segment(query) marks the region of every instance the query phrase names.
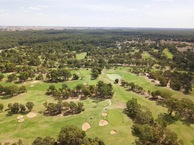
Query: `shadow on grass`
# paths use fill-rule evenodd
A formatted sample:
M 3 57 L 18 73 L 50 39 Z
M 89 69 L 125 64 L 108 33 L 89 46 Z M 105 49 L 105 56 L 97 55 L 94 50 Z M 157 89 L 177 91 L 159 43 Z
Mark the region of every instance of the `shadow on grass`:
M 168 125 L 173 124 L 178 120 L 178 118 L 174 116 L 172 116 L 166 113 L 165 113 L 161 115 L 162 118 Z
M 1 97 L 0 95 L 0 99 L 5 100 L 5 99 L 9 99 L 15 96 L 9 95 L 2 95 Z
M 182 122 L 184 125 L 191 126 L 189 125 L 194 124 L 194 122 L 189 120 L 182 120 Z
M 30 111 L 29 110 L 24 112 L 13 113 L 8 109 L 4 110 L 7 111 L 6 117 L 7 117 L 11 116 L 15 114 L 20 115 L 25 115 L 29 113 Z

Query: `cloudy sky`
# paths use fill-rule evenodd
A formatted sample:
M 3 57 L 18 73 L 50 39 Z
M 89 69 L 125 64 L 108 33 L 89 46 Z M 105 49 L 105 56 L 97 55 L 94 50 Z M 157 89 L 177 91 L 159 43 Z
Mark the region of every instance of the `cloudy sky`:
M 194 0 L 94 0 L 96 1 L 90 0 L 0 0 L 0 25 L 29 26 L 83 26 L 106 27 L 153 27 L 176 28 L 194 28 Z

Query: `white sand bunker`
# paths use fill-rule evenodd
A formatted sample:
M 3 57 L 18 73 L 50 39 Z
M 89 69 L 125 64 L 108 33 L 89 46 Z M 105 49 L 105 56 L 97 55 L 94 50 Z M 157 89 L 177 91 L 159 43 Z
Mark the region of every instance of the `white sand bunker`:
M 117 131 L 115 130 L 111 130 L 113 131 L 110 131 L 111 136 L 112 135 L 117 134 Z
M 23 116 L 24 115 L 19 115 L 17 118 L 18 122 L 23 122 L 24 121 Z
M 36 113 L 32 112 L 31 112 L 27 114 L 27 117 L 32 118 L 36 116 Z
M 91 128 L 91 125 L 88 123 L 84 123 L 82 126 L 82 130 L 85 131 L 86 131 Z
M 31 84 L 35 84 L 41 82 L 39 80 L 35 80 L 30 83 Z
M 23 115 L 19 115 L 17 118 L 18 120 L 23 119 Z
M 99 122 L 99 126 L 104 126 L 108 125 L 108 121 L 106 120 L 100 120 Z
M 104 112 L 103 111 L 102 116 L 106 117 L 108 114 Z
M 22 119 L 19 119 L 18 121 L 19 123 L 24 121 L 23 117 Z

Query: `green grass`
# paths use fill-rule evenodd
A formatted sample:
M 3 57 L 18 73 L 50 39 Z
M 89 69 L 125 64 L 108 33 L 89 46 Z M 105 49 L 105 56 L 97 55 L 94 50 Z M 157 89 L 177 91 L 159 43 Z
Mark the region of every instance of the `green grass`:
M 141 54 L 142 56 L 142 58 L 146 59 L 150 58 L 154 58 L 146 51 L 145 51 Z
M 76 54 L 76 59 L 79 60 L 84 59 L 86 55 L 86 52 L 82 53 Z
M 166 58 L 172 59 L 173 57 L 173 55 L 170 51 L 169 53 L 169 49 L 167 48 L 163 50 L 163 53 L 168 57 Z
M 41 136 L 39 137 L 51 136 L 56 138 L 59 132 L 61 127 L 72 124 L 77 126 L 81 129 L 82 123 L 88 122 L 91 124 L 91 128 L 86 131 L 87 136 L 92 137 L 98 137 L 104 141 L 106 145 L 121 145 L 131 145 L 135 141 L 135 137 L 131 134 L 132 120 L 123 114 L 123 110 L 127 101 L 132 98 L 136 98 L 141 105 L 145 106 L 150 109 L 154 118 L 157 118 L 158 114 L 167 112 L 167 109 L 161 106 L 158 106 L 155 101 L 151 101 L 143 96 L 127 91 L 123 88 L 117 84 L 113 84 L 114 81 L 107 77 L 107 74 L 111 76 L 115 76 L 115 74 L 122 77 L 125 81 L 133 82 L 141 86 L 146 90 L 161 90 L 170 93 L 177 98 L 182 97 L 186 97 L 194 99 L 193 95 L 186 96 L 179 92 L 174 91 L 168 88 L 164 88 L 157 86 L 146 79 L 144 77 L 135 75 L 128 72 L 128 68 L 123 67 L 119 67 L 116 69 L 104 70 L 97 80 L 90 80 L 90 70 L 84 69 L 77 70 L 73 70 L 72 73 L 77 73 L 80 77 L 80 79 L 75 81 L 69 81 L 65 82 L 70 88 L 74 88 L 78 84 L 83 83 L 92 84 L 96 84 L 98 80 L 103 80 L 108 83 L 112 83 L 113 87 L 115 92 L 113 97 L 111 100 L 112 104 L 109 106 L 107 111 L 103 109 L 110 104 L 107 100 L 99 102 L 98 106 L 93 100 L 89 99 L 82 101 L 84 104 L 85 111 L 80 114 L 61 117 L 58 116 L 46 117 L 40 112 L 46 108 L 42 105 L 45 101 L 50 102 L 57 102 L 50 96 L 46 96 L 45 93 L 47 89 L 51 83 L 37 82 L 36 83 L 28 82 L 21 85 L 26 85 L 28 92 L 14 97 L 9 99 L 0 99 L 0 102 L 4 104 L 6 110 L 8 103 L 13 102 L 17 102 L 25 104 L 28 101 L 33 101 L 35 105 L 33 111 L 37 113 L 36 117 L 30 119 L 25 114 L 24 117 L 25 121 L 21 123 L 18 123 L 16 118 L 18 115 L 7 116 L 5 111 L 0 114 L 0 141 L 3 142 L 8 141 L 12 142 L 21 139 L 24 141 L 24 144 L 29 145 L 36 137 Z M 191 145 L 194 140 L 193 133 L 194 135 L 194 126 L 188 126 L 178 121 L 168 127 L 174 131 L 178 134 L 179 138 L 183 140 L 185 144 Z M 98 124 L 101 119 L 106 119 L 109 123 L 107 126 L 101 127 Z M 54 83 L 58 89 L 64 83 Z M 109 134 L 111 130 L 116 130 L 117 134 L 113 135 Z M 108 116 L 103 118 L 102 114 L 103 112 L 107 112 Z M 4 85 L 8 85 L 4 82 L 0 83 Z
M 121 76 L 117 74 L 107 74 L 107 76 L 110 80 L 115 81 L 115 79 L 119 79 L 120 81 L 121 77 Z

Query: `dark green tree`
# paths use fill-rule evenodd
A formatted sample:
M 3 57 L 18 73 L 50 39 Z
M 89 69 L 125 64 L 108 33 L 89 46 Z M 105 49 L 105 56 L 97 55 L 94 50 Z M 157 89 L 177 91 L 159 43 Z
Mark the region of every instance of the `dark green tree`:
M 26 103 L 26 106 L 30 112 L 33 108 L 34 106 L 34 103 L 29 101 Z
M 59 145 L 81 145 L 83 140 L 86 136 L 85 132 L 81 130 L 77 127 L 72 125 L 64 127 L 63 127 L 60 132 L 58 136 L 58 141 Z

